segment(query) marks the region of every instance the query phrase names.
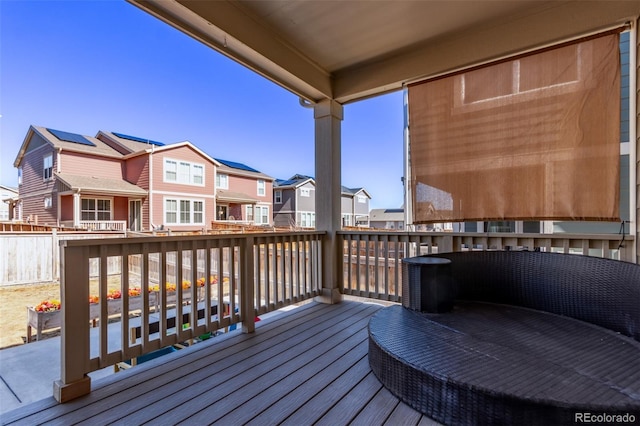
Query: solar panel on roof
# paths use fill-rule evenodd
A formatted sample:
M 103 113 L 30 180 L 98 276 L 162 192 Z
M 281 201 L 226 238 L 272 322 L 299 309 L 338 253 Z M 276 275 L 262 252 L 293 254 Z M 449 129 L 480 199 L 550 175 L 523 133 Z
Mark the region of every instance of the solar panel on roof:
M 89 146 L 96 146 L 95 144 L 87 139 L 81 135 L 63 131 L 47 128 L 47 130 L 57 138 L 62 141 L 70 142 L 84 145 Z
M 140 138 L 135 136 L 128 135 L 120 133 L 112 132 L 112 134 L 122 139 L 125 139 L 137 142 L 150 144 L 158 146 L 162 146 L 166 145 L 164 143 L 152 140 Z
M 248 166 L 244 164 L 236 162 L 219 159 L 215 160 L 229 167 L 241 170 L 252 172 L 260 173 L 259 171 Z

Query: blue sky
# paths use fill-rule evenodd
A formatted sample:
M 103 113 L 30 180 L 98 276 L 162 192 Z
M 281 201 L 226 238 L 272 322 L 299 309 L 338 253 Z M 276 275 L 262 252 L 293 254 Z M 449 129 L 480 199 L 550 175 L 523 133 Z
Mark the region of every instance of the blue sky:
M 0 0 L 0 183 L 17 187 L 17 173 L 13 162 L 31 124 L 93 136 L 100 130 L 115 131 L 168 143 L 188 140 L 213 157 L 245 163 L 275 178 L 287 178 L 297 173 L 314 175 L 314 123 L 312 110 L 301 107 L 296 96 L 201 44 L 124 1 L 30 1 Z M 402 205 L 403 119 L 402 94 L 398 92 L 345 106 L 342 128 L 342 183 L 347 187 L 365 187 L 372 196 L 371 208 L 398 207 Z

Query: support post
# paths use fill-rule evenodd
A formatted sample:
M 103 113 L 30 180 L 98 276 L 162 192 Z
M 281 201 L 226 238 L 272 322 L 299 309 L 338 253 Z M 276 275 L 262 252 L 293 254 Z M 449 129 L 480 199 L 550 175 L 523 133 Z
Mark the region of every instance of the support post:
M 80 226 L 81 212 L 80 193 L 75 192 L 74 194 L 73 192 L 73 227 L 75 228 L 79 228 Z
M 343 118 L 343 109 L 342 105 L 333 100 L 324 100 L 314 105 L 315 131 L 315 145 L 316 217 L 316 229 L 327 232 L 323 238 L 322 261 L 322 294 L 316 297 L 317 301 L 325 303 L 339 303 L 342 299 L 340 288 L 342 269 L 342 249 L 339 245 L 339 239 L 337 233 L 341 228 L 341 122 Z
M 68 241 L 61 241 L 61 294 L 62 312 L 61 345 L 60 351 L 61 361 L 61 378 L 53 383 L 53 393 L 56 400 L 62 403 L 90 393 L 91 389 L 91 379 L 88 375 L 90 354 L 89 325 L 89 304 L 87 303 L 89 295 L 89 259 L 87 247 L 71 247 L 67 246 Z M 100 271 L 102 275 L 107 271 Z
M 254 237 L 248 234 L 243 240 L 241 247 L 241 279 L 240 283 L 241 287 L 241 304 L 240 308 L 242 315 L 242 329 L 243 333 L 251 333 L 255 331 L 254 284 L 255 279 L 254 258 Z

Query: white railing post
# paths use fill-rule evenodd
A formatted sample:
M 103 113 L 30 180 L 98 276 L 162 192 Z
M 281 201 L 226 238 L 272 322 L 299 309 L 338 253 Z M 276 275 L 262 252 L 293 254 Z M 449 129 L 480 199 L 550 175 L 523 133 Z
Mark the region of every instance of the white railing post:
M 61 331 L 61 378 L 54 382 L 54 397 L 59 402 L 65 402 L 89 393 L 91 389 L 91 379 L 87 374 L 89 370 L 90 349 L 89 332 L 89 263 L 87 247 L 67 247 L 67 241 L 62 241 L 61 246 L 60 266 L 61 278 L 62 326 Z
M 251 333 L 255 331 L 255 318 L 254 295 L 255 269 L 254 244 L 254 237 L 250 234 L 243 238 L 240 250 L 240 260 L 241 264 L 240 269 L 241 276 L 240 283 L 240 308 L 242 316 L 242 331 L 245 333 Z

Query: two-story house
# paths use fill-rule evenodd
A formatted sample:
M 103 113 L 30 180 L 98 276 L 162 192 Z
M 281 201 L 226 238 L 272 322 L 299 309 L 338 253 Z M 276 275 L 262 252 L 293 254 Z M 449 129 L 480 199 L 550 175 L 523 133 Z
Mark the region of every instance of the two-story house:
M 313 178 L 305 175 L 298 174 L 286 180 L 275 180 L 274 185 L 274 194 L 273 198 L 274 208 L 274 226 L 311 228 L 315 227 L 315 182 Z M 342 226 L 360 226 L 367 227 L 369 220 L 369 208 L 371 196 L 364 188 L 349 188 L 342 186 L 341 206 Z
M 208 227 L 214 217 L 215 205 L 214 179 L 217 162 L 187 141 L 170 145 L 113 132 L 101 131 L 93 137 L 31 125 L 13 165 L 18 168 L 19 182 L 19 200 L 22 217 L 39 223 L 88 229 L 147 230 L 162 226 L 177 230 L 196 230 Z
M 371 195 L 363 188 L 349 188 L 342 186 L 341 202 L 342 224 L 343 227 L 369 227 L 369 211 Z
M 216 172 L 215 182 L 216 190 L 216 221 L 233 221 L 243 223 L 262 225 L 272 225 L 273 197 L 273 178 L 259 171 L 244 164 L 216 158 L 218 165 Z

